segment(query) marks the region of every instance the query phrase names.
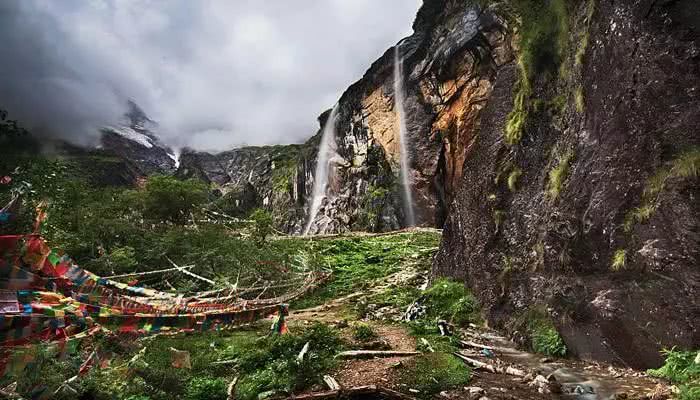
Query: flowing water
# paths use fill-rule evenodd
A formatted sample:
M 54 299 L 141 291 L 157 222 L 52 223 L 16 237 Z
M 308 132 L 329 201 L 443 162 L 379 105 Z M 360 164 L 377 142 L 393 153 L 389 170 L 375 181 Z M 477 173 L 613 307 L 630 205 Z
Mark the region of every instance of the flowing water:
M 324 199 L 327 197 L 328 182 L 332 164 L 332 160 L 337 148 L 336 139 L 336 121 L 338 109 L 337 103 L 332 110 L 324 126 L 318 154 L 314 178 L 314 182 L 311 205 L 309 210 L 308 219 L 302 235 L 307 235 L 312 226 Z
M 413 206 L 413 201 L 411 189 L 411 176 L 409 166 L 409 156 L 407 148 L 407 143 L 406 132 L 407 134 L 404 104 L 405 98 L 403 79 L 403 61 L 400 52 L 400 45 L 395 46 L 394 71 L 394 85 L 395 111 L 397 115 L 399 130 L 400 168 L 400 176 L 403 195 L 403 205 L 405 217 L 405 226 L 414 226 L 416 221 Z

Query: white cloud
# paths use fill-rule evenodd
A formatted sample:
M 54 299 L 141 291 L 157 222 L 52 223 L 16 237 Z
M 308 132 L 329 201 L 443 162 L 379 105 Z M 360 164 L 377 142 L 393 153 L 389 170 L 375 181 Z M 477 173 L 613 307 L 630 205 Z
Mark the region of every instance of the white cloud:
M 126 99 L 133 98 L 149 115 L 160 123 L 165 141 L 175 145 L 185 145 L 206 149 L 221 149 L 235 145 L 298 142 L 316 132 L 316 116 L 333 104 L 348 85 L 360 78 L 369 65 L 389 47 L 408 34 L 419 3 L 403 0 L 240 0 L 164 1 L 142 0 L 7 0 L 0 3 L 0 39 L 7 55 L 0 67 L 0 106 L 35 127 L 46 129 L 59 136 L 85 140 L 98 125 L 113 125 L 123 111 Z

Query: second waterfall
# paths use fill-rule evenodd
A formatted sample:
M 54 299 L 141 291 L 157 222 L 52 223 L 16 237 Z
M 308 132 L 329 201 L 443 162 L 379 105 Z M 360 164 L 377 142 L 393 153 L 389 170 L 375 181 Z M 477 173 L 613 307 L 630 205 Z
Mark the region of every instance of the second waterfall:
M 405 215 L 405 226 L 414 226 L 416 225 L 413 203 L 409 156 L 407 148 L 407 138 L 406 119 L 404 103 L 405 99 L 404 86 L 403 82 L 404 78 L 403 73 L 403 60 L 400 53 L 400 45 L 397 44 L 395 48 L 394 61 L 394 95 L 395 109 L 399 129 L 400 175 L 402 189 L 403 207 Z
M 316 168 L 314 178 L 313 190 L 307 223 L 303 231 L 304 236 L 308 235 L 316 219 L 318 213 L 324 200 L 327 196 L 329 178 L 332 168 L 333 156 L 336 150 L 336 132 L 335 127 L 339 104 L 336 104 L 332 110 L 326 121 L 323 129 L 317 157 Z

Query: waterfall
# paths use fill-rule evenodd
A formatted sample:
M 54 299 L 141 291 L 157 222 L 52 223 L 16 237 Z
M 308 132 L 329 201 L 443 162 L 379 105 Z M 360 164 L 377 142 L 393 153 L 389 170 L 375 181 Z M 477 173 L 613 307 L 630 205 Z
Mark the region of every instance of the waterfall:
M 336 104 L 328 117 L 324 126 L 318 152 L 315 172 L 311 206 L 309 210 L 308 219 L 302 235 L 306 236 L 311 228 L 321 206 L 323 201 L 327 195 L 328 180 L 330 171 L 332 166 L 332 157 L 335 153 L 337 147 L 336 140 L 336 121 L 338 109 L 338 104 Z
M 415 218 L 411 188 L 411 181 L 409 165 L 409 156 L 407 148 L 406 125 L 404 103 L 405 98 L 403 80 L 403 61 L 400 55 L 400 46 L 397 44 L 395 48 L 394 69 L 394 93 L 395 111 L 397 115 L 399 131 L 400 169 L 400 175 L 403 194 L 403 206 L 406 219 L 405 222 L 407 226 L 415 226 Z

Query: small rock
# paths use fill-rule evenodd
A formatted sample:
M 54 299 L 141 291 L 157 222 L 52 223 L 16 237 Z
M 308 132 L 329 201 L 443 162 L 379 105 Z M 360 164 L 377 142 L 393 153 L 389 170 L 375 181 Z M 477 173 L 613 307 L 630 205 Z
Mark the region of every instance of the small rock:
M 540 358 L 540 363 L 551 363 L 553 360 L 549 358 L 542 358 L 541 360 Z
M 464 390 L 468 392 L 470 395 L 474 395 L 481 394 L 485 393 L 485 390 L 483 388 L 479 387 L 465 387 Z

